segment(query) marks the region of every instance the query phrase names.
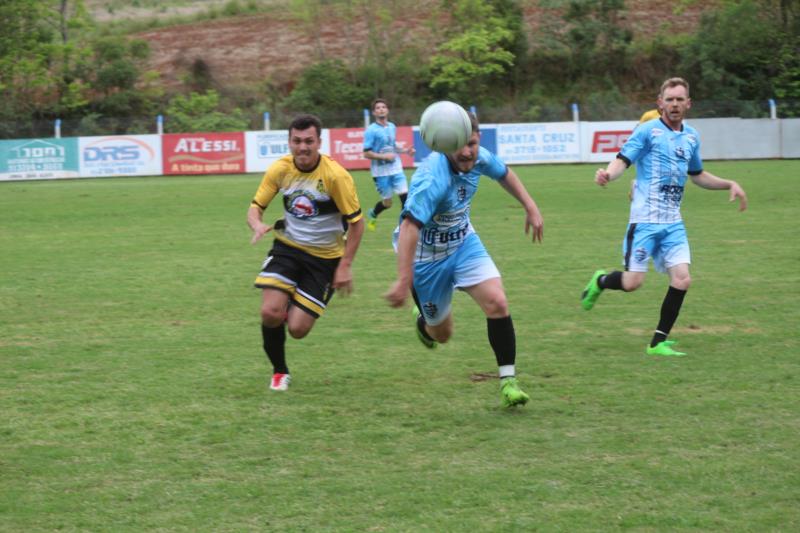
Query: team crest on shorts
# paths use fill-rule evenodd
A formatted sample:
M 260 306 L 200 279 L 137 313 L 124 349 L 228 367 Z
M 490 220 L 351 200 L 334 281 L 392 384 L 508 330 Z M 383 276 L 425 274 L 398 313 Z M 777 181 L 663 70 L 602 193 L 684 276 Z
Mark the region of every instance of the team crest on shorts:
M 646 249 L 642 248 L 639 248 L 635 250 L 634 256 L 637 262 L 642 262 L 646 260 L 647 258 L 647 253 Z
M 426 302 L 423 306 L 423 311 L 426 317 L 431 319 L 435 317 L 438 312 L 438 308 L 436 304 L 432 302 Z

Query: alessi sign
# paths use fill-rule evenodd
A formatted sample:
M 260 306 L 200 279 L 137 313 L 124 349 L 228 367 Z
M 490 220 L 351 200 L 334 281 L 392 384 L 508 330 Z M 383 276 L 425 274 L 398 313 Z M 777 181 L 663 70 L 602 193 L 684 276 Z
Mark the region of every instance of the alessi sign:
M 210 174 L 221 173 L 228 174 L 245 172 L 245 137 L 243 132 L 229 133 L 163 134 L 163 167 L 164 174 Z

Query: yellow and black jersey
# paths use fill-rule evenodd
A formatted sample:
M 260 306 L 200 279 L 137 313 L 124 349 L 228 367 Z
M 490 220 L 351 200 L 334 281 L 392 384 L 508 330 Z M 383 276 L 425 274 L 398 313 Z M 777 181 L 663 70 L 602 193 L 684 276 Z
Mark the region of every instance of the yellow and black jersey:
M 278 193 L 282 193 L 285 215 L 285 228 L 275 230 L 276 239 L 321 258 L 340 258 L 344 251 L 344 220 L 352 224 L 363 217 L 353 178 L 342 166 L 328 156 L 321 154 L 319 162 L 312 171 L 304 172 L 295 167 L 292 155 L 286 155 L 271 165 L 266 171 L 251 205 L 264 211 Z

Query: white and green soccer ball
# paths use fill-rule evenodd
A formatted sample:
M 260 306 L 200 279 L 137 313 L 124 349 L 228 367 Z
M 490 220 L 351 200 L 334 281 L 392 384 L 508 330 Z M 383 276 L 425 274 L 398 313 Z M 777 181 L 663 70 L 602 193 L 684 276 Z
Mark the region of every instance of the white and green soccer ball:
M 466 111 L 458 104 L 448 101 L 440 101 L 432 104 L 426 108 L 420 119 L 419 129 L 422 140 L 431 150 L 444 153 L 452 153 L 465 146 L 471 137 L 472 129 L 470 118 Z

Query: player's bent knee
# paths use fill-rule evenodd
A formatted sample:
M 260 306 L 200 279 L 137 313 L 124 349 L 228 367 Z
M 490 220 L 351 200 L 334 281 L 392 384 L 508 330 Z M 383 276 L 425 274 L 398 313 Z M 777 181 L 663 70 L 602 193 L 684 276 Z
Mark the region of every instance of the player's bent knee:
M 301 339 L 308 335 L 311 329 L 310 326 L 303 325 L 297 326 L 299 325 L 289 325 L 288 332 L 291 337 L 295 339 Z
M 687 275 L 686 277 L 678 278 L 672 280 L 671 285 L 677 289 L 685 291 L 690 287 L 691 283 L 691 277 Z
M 271 308 L 261 308 L 261 320 L 263 325 L 270 327 L 276 327 L 281 325 L 285 321 L 286 317 L 286 312 L 283 310 L 279 310 Z
M 489 318 L 501 318 L 509 315 L 509 311 L 508 302 L 505 294 L 502 293 L 493 297 L 487 302 L 485 302 L 483 307 L 486 314 Z
M 382 202 L 384 207 L 388 209 L 389 208 L 392 206 L 392 200 L 390 199 L 383 199 Z
M 436 327 L 432 327 L 428 326 L 427 330 L 430 336 L 437 342 L 443 344 L 449 341 L 452 336 L 453 331 L 452 327 L 442 326 Z

